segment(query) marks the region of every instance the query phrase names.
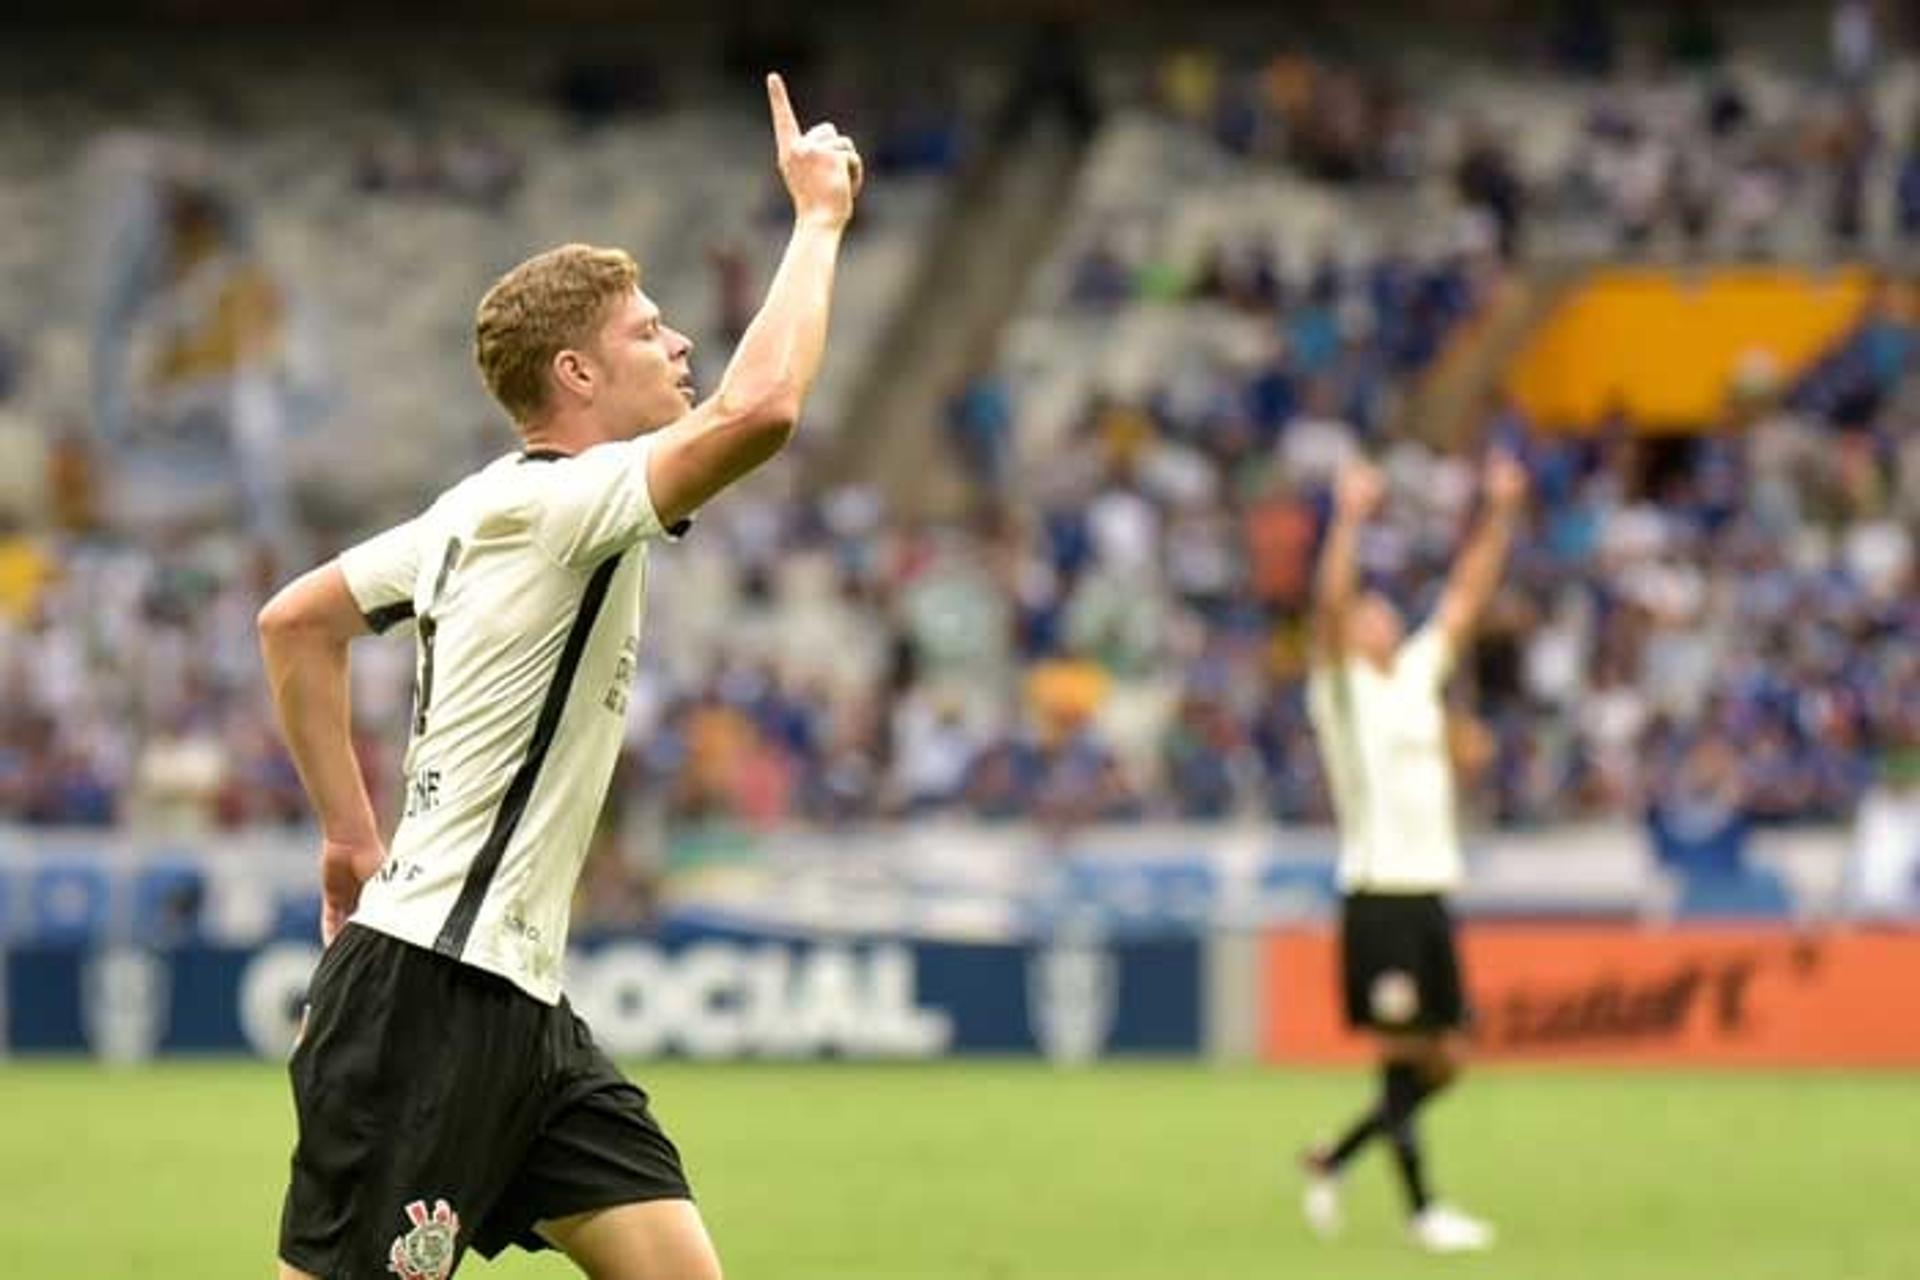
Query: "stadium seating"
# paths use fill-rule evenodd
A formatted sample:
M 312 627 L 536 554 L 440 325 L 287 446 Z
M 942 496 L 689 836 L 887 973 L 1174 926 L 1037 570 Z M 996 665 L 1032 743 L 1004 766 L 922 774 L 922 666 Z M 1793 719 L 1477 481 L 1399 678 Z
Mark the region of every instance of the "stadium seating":
M 1360 447 L 1384 459 L 1394 493 L 1391 526 L 1367 547 L 1370 576 L 1417 612 L 1431 597 L 1473 493 L 1471 461 L 1409 410 L 1511 285 L 1578 261 L 1626 258 L 1655 269 L 1757 254 L 1792 272 L 1898 248 L 1891 200 L 1920 74 L 1892 60 L 1859 100 L 1876 145 L 1858 237 L 1829 225 L 1849 142 L 1783 152 L 1780 192 L 1747 170 L 1753 151 L 1854 126 L 1822 83 L 1756 48 L 1724 60 L 1745 125 L 1715 76 L 1682 71 L 1585 82 L 1449 40 L 1367 60 L 1297 48 L 1101 53 L 1103 107 L 1049 252 L 947 429 L 1006 438 L 951 462 L 969 477 L 975 510 L 937 528 L 919 521 L 917 495 L 783 461 L 659 558 L 625 781 L 611 802 L 635 862 L 693 867 L 657 844 L 707 838 L 939 819 L 1073 831 L 1101 824 L 1236 820 L 1318 828 L 1331 817 L 1299 691 L 1307 565 L 1333 467 Z M 285 541 L 229 524 L 196 533 L 62 527 L 50 485 L 16 484 L 25 531 L 0 543 L 26 587 L 0 618 L 1 744 L 0 817 L 51 828 L 105 821 L 158 833 L 265 832 L 302 819 L 305 804 L 261 701 L 250 619 L 264 590 L 302 561 L 395 518 L 507 439 L 468 365 L 469 312 L 488 279 L 531 249 L 572 237 L 631 245 L 669 316 L 696 336 L 709 385 L 728 343 L 728 280 L 763 281 L 782 230 L 757 101 L 702 72 L 660 83 L 646 108 L 583 119 L 528 57 L 449 47 L 426 60 L 381 53 L 354 76 L 263 47 L 251 62 L 188 47 L 164 84 L 113 58 L 54 81 L 0 51 L 43 111 L 0 119 L 0 367 L 16 347 L 18 376 L 0 395 L 0 463 L 29 456 L 96 411 L 100 366 L 145 345 L 104 325 L 100 280 L 138 206 L 129 172 L 220 197 L 237 227 L 227 248 L 266 265 L 287 309 L 277 366 L 303 524 Z M 1787 387 L 1754 370 L 1740 390 L 1772 393 L 1684 443 L 1553 435 L 1495 396 L 1462 415 L 1466 438 L 1522 447 L 1542 499 L 1473 668 L 1472 699 L 1494 751 L 1466 798 L 1479 819 L 1516 832 L 1598 820 L 1636 831 L 1702 751 L 1728 751 L 1756 824 L 1846 823 L 1887 744 L 1920 731 L 1912 590 L 1920 458 L 1913 299 L 1886 288 L 1833 350 Z M 845 259 L 831 352 L 801 448 L 840 426 L 964 182 L 936 164 L 876 178 Z M 1190 919 L 1223 897 L 1206 873 L 1072 869 L 1057 896 L 1140 921 Z M 390 808 L 412 663 L 396 643 L 355 655 L 360 729 L 379 803 Z M 1635 165 L 1692 156 L 1756 207 L 1689 232 L 1681 176 L 1661 176 L 1657 218 L 1642 228 Z M 1324 860 L 1261 868 L 1260 900 L 1278 914 L 1330 900 Z M 1300 103 L 1359 90 L 1392 98 L 1352 138 L 1321 138 Z M 1698 889 L 1700 909 L 1768 910 L 1767 890 L 1746 883 Z M 157 876 L 127 890 L 136 929 L 185 884 Z M 946 122 L 965 137 L 997 81 Z M 855 57 L 838 94 L 858 104 L 864 80 Z M 288 905 L 287 929 L 311 931 L 305 902 Z
M 0 165 L 13 176 L 0 193 L 10 231 L 0 268 L 0 338 L 29 341 L 28 407 L 72 413 L 86 393 L 89 290 L 59 285 L 64 270 L 117 235 L 104 208 L 92 222 L 62 219 L 62 195 L 85 186 L 98 196 L 125 199 L 137 172 L 170 182 L 210 184 L 236 222 L 236 244 L 266 263 L 291 312 L 283 354 L 301 472 L 362 520 L 442 482 L 448 457 L 471 458 L 484 431 L 499 449 L 507 440 L 469 365 L 469 316 L 490 278 L 529 251 L 575 238 L 631 247 L 668 315 L 701 342 L 700 370 L 710 385 L 723 351 L 707 252 L 727 238 L 745 243 L 750 289 L 767 278 L 779 224 L 764 217 L 770 195 L 763 107 L 704 88 L 644 115 L 617 115 L 581 131 L 522 59 L 506 59 L 483 46 L 423 62 L 380 55 L 283 69 L 265 49 L 252 61 L 190 46 L 176 50 L 163 86 L 91 53 L 74 78 L 97 83 L 91 96 L 40 84 L 29 67 L 15 77 L 59 109 L 12 115 L 0 131 Z M 921 170 L 876 195 L 870 232 L 854 238 L 845 257 L 840 312 L 851 335 L 821 386 L 816 422 L 830 430 L 864 351 L 909 282 L 913 247 L 941 212 L 948 184 L 937 171 Z M 214 144 L 221 129 L 239 120 L 249 131 L 246 145 Z M 377 478 L 352 464 L 373 453 L 383 460 Z

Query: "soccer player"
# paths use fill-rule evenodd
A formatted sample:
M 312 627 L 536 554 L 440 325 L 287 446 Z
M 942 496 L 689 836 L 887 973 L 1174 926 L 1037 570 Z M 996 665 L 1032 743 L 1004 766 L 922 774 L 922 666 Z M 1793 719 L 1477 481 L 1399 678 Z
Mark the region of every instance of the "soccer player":
M 1497 586 L 1525 495 L 1525 471 L 1512 457 L 1494 452 L 1485 466 L 1483 512 L 1454 566 L 1432 618 L 1409 637 L 1394 605 L 1380 593 L 1360 591 L 1357 558 L 1361 529 L 1380 504 L 1383 483 L 1372 466 L 1354 462 L 1337 480 L 1335 509 L 1317 570 L 1309 706 L 1340 826 L 1341 936 L 1344 1005 L 1350 1025 L 1372 1032 L 1378 1043 L 1381 1085 L 1378 1101 L 1337 1143 L 1307 1153 L 1304 1207 L 1311 1228 L 1330 1236 L 1341 1226 L 1339 1178 L 1350 1159 L 1375 1137 L 1391 1145 L 1409 1206 L 1413 1238 L 1436 1253 L 1478 1250 L 1492 1245 L 1491 1227 L 1432 1199 L 1415 1122 L 1420 1107 L 1459 1075 L 1456 1041 L 1467 1015 L 1446 894 L 1458 886 L 1462 869 L 1455 819 L 1455 789 L 1442 696 L 1450 671 Z
M 827 123 L 802 133 L 779 76 L 767 79 L 778 165 L 796 211 L 793 233 L 765 300 L 711 398 L 696 405 L 688 363 L 692 343 L 665 323 L 626 253 L 571 244 L 532 257 L 500 278 L 478 305 L 476 359 L 488 388 L 517 425 L 522 446 L 447 490 L 420 516 L 351 549 L 281 590 L 259 615 L 263 654 L 281 726 L 321 825 L 324 953 L 311 984 L 308 1015 L 290 1066 L 299 1131 L 279 1237 L 281 1278 L 446 1280 L 470 1247 L 489 1257 L 509 1245 L 558 1248 L 595 1280 L 716 1280 L 721 1270 L 673 1145 L 655 1121 L 644 1093 L 621 1077 L 560 993 L 570 902 L 615 762 L 640 632 L 649 542 L 678 535 L 701 504 L 776 454 L 790 437 L 822 358 L 838 251 L 864 175 L 856 147 Z M 416 626 L 418 666 L 402 822 L 385 850 L 349 742 L 348 642 L 411 617 Z

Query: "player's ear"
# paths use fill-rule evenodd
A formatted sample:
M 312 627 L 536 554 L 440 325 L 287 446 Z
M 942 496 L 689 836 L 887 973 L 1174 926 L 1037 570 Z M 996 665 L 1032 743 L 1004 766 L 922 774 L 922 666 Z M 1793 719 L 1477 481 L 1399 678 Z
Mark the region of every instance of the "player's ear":
M 593 399 L 596 383 L 595 371 L 591 362 L 581 352 L 567 347 L 555 353 L 550 366 L 550 372 L 556 387 L 588 401 Z

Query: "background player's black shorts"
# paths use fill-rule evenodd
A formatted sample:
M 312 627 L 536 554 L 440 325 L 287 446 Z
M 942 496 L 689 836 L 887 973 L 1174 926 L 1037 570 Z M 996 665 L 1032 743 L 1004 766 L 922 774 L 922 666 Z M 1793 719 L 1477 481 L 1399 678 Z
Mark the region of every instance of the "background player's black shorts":
M 1341 936 L 1344 1002 L 1349 1025 L 1382 1031 L 1436 1031 L 1464 1027 L 1468 1017 L 1451 915 L 1439 894 L 1393 895 L 1360 892 L 1347 895 L 1343 903 Z
M 312 981 L 306 1029 L 290 1063 L 299 1134 L 281 1225 L 280 1258 L 327 1280 L 442 1280 L 470 1246 L 489 1258 L 510 1244 L 542 1248 L 535 1223 L 619 1204 L 691 1197 L 677 1150 L 652 1117 L 645 1094 L 622 1077 L 566 1003 L 546 1006 L 497 976 L 366 928 L 350 924 L 325 953 Z

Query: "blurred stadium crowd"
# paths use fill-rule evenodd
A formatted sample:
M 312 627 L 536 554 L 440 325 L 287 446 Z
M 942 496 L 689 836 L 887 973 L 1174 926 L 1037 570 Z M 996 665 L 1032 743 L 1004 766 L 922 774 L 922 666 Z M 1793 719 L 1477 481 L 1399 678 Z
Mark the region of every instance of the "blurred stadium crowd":
M 968 499 L 937 516 L 871 478 L 821 477 L 813 445 L 705 515 L 685 545 L 659 556 L 619 809 L 767 826 L 940 813 L 1064 826 L 1134 817 L 1328 819 L 1300 690 L 1311 566 L 1331 475 L 1358 449 L 1385 461 L 1391 512 L 1364 547 L 1368 574 L 1416 611 L 1431 597 L 1475 497 L 1476 452 L 1496 444 L 1522 454 L 1538 489 L 1531 527 L 1459 695 L 1473 804 L 1503 826 L 1631 814 L 1700 858 L 1737 824 L 1845 820 L 1887 764 L 1920 748 L 1920 403 L 1913 294 L 1889 286 L 1846 342 L 1789 385 L 1758 387 L 1697 434 L 1653 438 L 1617 418 L 1576 437 L 1537 431 L 1511 401 L 1489 401 L 1457 439 L 1433 440 L 1411 412 L 1424 378 L 1528 262 L 1626 254 L 1670 260 L 1900 258 L 1920 235 L 1920 76 L 1844 3 L 1833 14 L 1832 53 L 1790 71 L 1693 18 L 1676 20 L 1665 45 L 1624 44 L 1587 5 L 1506 60 L 1433 53 L 1411 69 L 1299 46 L 1062 60 L 1052 96 L 1022 97 L 990 63 L 939 82 L 822 64 L 800 88 L 876 157 L 873 211 L 852 252 L 815 433 L 829 440 L 936 232 L 1021 103 L 1085 131 L 1085 173 L 1003 342 L 952 395 L 938 431 Z M 23 73 L 15 83 L 59 125 L 5 125 L 9 207 L 29 246 L 8 260 L 9 294 L 69 301 L 1 313 L 0 816 L 29 823 L 190 831 L 303 821 L 298 782 L 271 732 L 254 652 L 253 610 L 298 561 L 399 517 L 482 456 L 511 447 L 464 365 L 470 306 L 491 273 L 553 238 L 630 243 L 667 311 L 721 353 L 757 300 L 774 224 L 755 118 L 724 90 L 724 55 L 708 81 L 667 75 L 643 60 L 562 62 L 508 83 L 482 69 L 360 79 L 210 71 L 156 88 L 105 64 L 71 86 Z M 245 495 L 252 527 L 174 518 L 127 529 L 111 494 L 115 452 L 149 418 L 192 420 L 155 367 L 264 368 L 291 474 Z M 210 329 L 154 335 L 54 280 L 105 235 L 65 225 L 70 157 L 138 122 L 166 172 L 162 267 L 214 293 Z M 391 802 L 412 667 L 405 643 L 355 654 L 368 772 Z M 82 369 L 136 345 L 143 370 L 119 394 Z M 249 346 L 259 325 L 280 333 L 269 359 Z

